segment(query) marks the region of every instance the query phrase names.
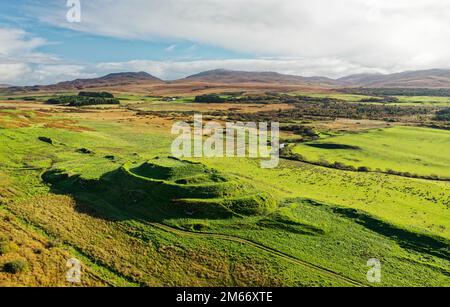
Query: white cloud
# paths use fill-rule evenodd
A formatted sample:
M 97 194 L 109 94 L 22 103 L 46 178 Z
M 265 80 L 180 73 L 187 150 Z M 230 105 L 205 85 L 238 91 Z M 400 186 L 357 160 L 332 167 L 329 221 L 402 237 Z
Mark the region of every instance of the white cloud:
M 52 83 L 60 81 L 64 81 L 81 78 L 93 78 L 98 76 L 98 74 L 94 72 L 88 72 L 87 69 L 91 66 L 77 65 L 53 64 L 47 64 L 43 65 L 39 65 L 34 68 L 33 73 L 34 75 L 33 80 L 38 83 Z
M 24 31 L 20 29 L 8 28 L 0 28 L 0 57 L 4 58 L 9 56 L 18 54 L 23 55 L 33 55 L 32 51 L 38 47 L 42 46 L 46 44 L 45 40 L 41 38 L 28 38 L 28 34 Z
M 65 19 L 65 7 L 59 7 L 56 11 L 50 6 L 40 12 L 42 19 L 57 25 L 91 33 L 123 38 L 151 40 L 160 38 L 176 40 L 184 40 L 221 47 L 250 54 L 255 57 L 267 56 L 272 57 L 292 57 L 326 61 L 331 58 L 357 66 L 393 71 L 438 67 L 449 67 L 450 49 L 450 2 L 443 0 L 318 0 L 310 1 L 292 0 L 110 0 L 82 1 L 82 22 L 78 24 L 67 23 Z
M 22 63 L 0 63 L 0 83 L 8 83 L 17 80 L 23 76 L 31 72 L 31 71 L 30 67 L 26 64 Z
M 126 62 L 89 64 L 71 63 L 37 51 L 39 47 L 47 43 L 45 39 L 32 37 L 22 30 L 0 28 L 0 81 L 20 84 L 51 83 L 68 79 L 91 77 L 119 71 L 146 71 L 164 79 L 175 79 L 208 69 L 223 68 L 241 70 L 272 71 L 307 76 L 320 75 L 335 77 L 364 72 L 396 72 L 404 70 L 435 68 L 450 68 L 450 1 L 441 0 L 278 0 L 82 0 L 82 23 L 68 23 L 65 18 L 68 9 L 63 0 L 39 2 L 31 8 L 39 18 L 49 23 L 83 32 L 120 38 L 153 41 L 162 39 L 174 43 L 166 49 L 166 53 L 176 53 L 181 42 L 191 42 L 194 49 L 205 44 L 247 54 L 246 58 L 221 60 L 207 59 L 168 61 L 132 60 Z
M 215 60 L 175 61 L 134 60 L 125 62 L 112 62 L 87 65 L 43 64 L 36 65 L 22 64 L 0 64 L 0 74 L 5 78 L 0 78 L 1 83 L 28 84 L 47 84 L 81 78 L 94 78 L 114 72 L 135 71 L 145 71 L 155 76 L 165 80 L 179 79 L 202 71 L 220 68 L 249 71 L 277 71 L 281 73 L 306 76 L 327 75 L 331 77 L 337 77 L 351 73 L 380 72 L 386 72 L 375 68 L 367 68 L 333 58 L 327 59 L 306 60 L 291 58 L 262 58 L 258 59 L 237 59 Z
M 379 70 L 344 61 L 336 58 L 313 58 L 304 59 L 283 57 L 273 58 L 262 58 L 211 60 L 179 61 L 165 61 L 135 60 L 123 62 L 100 63 L 94 64 L 72 64 L 49 54 L 38 52 L 38 48 L 49 43 L 45 39 L 32 36 L 21 29 L 0 28 L 0 82 L 18 85 L 47 84 L 80 78 L 92 78 L 113 72 L 132 71 L 146 71 L 162 79 L 171 80 L 181 78 L 206 70 L 221 68 L 237 70 L 276 71 L 283 73 L 308 76 L 317 75 L 327 75 L 333 77 L 356 72 L 371 72 Z M 168 48 L 168 52 L 175 49 L 177 45 L 173 45 Z
M 45 40 L 40 38 L 30 38 L 26 32 L 20 29 L 8 28 L 0 28 L 0 82 L 5 82 L 15 81 L 32 72 L 32 70 L 29 63 L 37 62 L 41 62 L 45 60 L 46 56 L 33 50 L 45 44 Z
M 37 49 L 49 43 L 42 38 L 32 36 L 21 29 L 9 28 L 0 28 L 0 82 L 3 83 L 18 85 L 26 85 L 40 83 L 51 83 L 57 81 L 67 80 L 68 78 L 91 77 L 96 74 L 82 72 L 87 68 L 81 65 L 68 65 L 58 58 L 52 55 L 39 52 Z
M 173 44 L 175 45 L 171 45 L 169 46 L 164 50 L 167 52 L 171 52 L 175 51 L 175 50 L 177 47 L 177 45 Z

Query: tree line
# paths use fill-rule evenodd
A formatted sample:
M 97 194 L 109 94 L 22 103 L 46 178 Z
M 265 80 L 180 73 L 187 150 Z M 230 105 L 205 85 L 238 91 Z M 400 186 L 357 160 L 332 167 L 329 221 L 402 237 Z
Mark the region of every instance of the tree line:
M 120 104 L 119 99 L 115 98 L 113 94 L 106 92 L 80 92 L 77 96 L 73 95 L 69 96 L 60 96 L 48 99 L 47 104 L 64 105 L 76 107 L 82 106 L 97 105 L 102 105 L 111 104 L 115 105 Z

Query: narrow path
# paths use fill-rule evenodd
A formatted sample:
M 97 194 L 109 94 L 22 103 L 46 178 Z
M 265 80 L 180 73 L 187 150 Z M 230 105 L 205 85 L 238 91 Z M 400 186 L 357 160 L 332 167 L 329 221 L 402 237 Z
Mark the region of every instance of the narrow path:
M 262 250 L 271 254 L 282 258 L 292 263 L 306 267 L 312 269 L 321 273 L 332 277 L 341 281 L 343 281 L 352 286 L 362 287 L 366 287 L 368 286 L 360 282 L 344 276 L 331 270 L 319 266 L 296 258 L 290 255 L 267 246 L 245 239 L 228 235 L 211 233 L 201 233 L 178 229 L 170 226 L 158 223 L 150 222 L 145 223 L 149 225 L 164 231 L 179 235 L 186 236 L 194 237 L 211 238 L 225 240 L 248 245 L 258 249 Z

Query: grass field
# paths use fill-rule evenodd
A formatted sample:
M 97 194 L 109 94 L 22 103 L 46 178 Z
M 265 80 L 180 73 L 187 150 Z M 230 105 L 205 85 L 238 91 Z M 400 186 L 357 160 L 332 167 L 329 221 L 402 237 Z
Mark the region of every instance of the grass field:
M 42 169 L 51 167 L 70 170 L 71 175 L 81 174 L 86 180 L 98 179 L 107 172 L 115 170 L 127 160 L 146 160 L 130 152 L 126 147 L 135 142 L 135 148 L 139 151 L 154 156 L 161 152 L 154 145 L 164 146 L 160 137 L 157 142 L 147 133 L 127 133 L 126 129 L 112 135 L 115 125 L 95 123 L 90 129 L 96 128 L 96 132 L 76 134 L 64 130 L 33 128 L 23 128 L 16 130 L 2 130 L 2 140 L 7 140 L 7 146 L 2 147 L 2 165 L 9 164 L 11 169 L 5 168 L 5 185 L 1 195 L 9 195 L 10 203 L 3 205 L 6 212 L 22 217 L 26 223 L 43 230 L 46 234 L 61 241 L 68 250 L 77 250 L 69 256 L 94 259 L 98 269 L 87 262 L 83 263 L 98 273 L 105 284 L 120 285 L 121 280 L 137 285 L 195 285 L 199 286 L 214 285 L 239 285 L 243 286 L 260 285 L 347 285 L 338 278 L 328 280 L 325 273 L 303 266 L 292 266 L 290 259 L 279 259 L 270 253 L 262 253 L 256 248 L 232 241 L 182 236 L 156 228 L 139 218 L 108 202 L 104 194 L 86 198 L 86 190 L 80 196 L 74 191 L 68 192 L 68 197 L 49 194 L 49 187 L 41 182 Z M 32 258 L 26 258 L 32 270 L 46 264 Z M 91 148 L 96 154 L 81 154 L 76 151 L 80 146 Z M 53 145 L 37 140 L 43 134 L 52 139 Z M 160 221 L 160 213 L 152 211 L 150 206 L 151 217 Z M 103 158 L 106 153 L 115 153 L 114 161 Z M 0 272 L 0 284 L 8 280 L 8 276 Z M 96 203 L 95 208 L 89 207 L 92 200 Z M 145 147 L 146 142 L 150 142 L 151 146 Z M 12 253 L 7 257 L 18 257 Z M 115 246 L 113 251 L 109 246 Z
M 316 161 L 325 160 L 332 163 L 339 162 L 357 167 L 368 167 L 373 170 L 386 171 L 390 169 L 400 172 L 407 172 L 424 176 L 435 175 L 446 178 L 450 178 L 450 138 L 450 132 L 441 130 L 412 127 L 394 127 L 386 129 L 371 130 L 367 132 L 348 134 L 296 146 L 294 152 L 302 155 L 309 161 Z
M 450 97 L 439 97 L 419 96 L 395 96 L 400 100 L 398 104 L 408 105 L 423 105 L 442 106 L 446 106 L 446 107 L 450 106 Z
M 0 109 L 0 231 L 5 253 L 0 255 L 0 285 L 71 286 L 65 281 L 66 261 L 74 256 L 83 263 L 83 286 L 429 286 L 450 285 L 450 258 L 448 251 L 450 236 L 450 182 L 406 178 L 380 173 L 350 172 L 283 159 L 277 169 L 261 169 L 259 160 L 243 158 L 201 158 L 182 161 L 169 158 L 171 142 L 170 119 L 153 116 L 136 116 L 126 109 L 110 110 L 83 109 L 53 112 L 37 105 L 40 111 L 23 110 L 19 107 Z M 309 159 L 354 159 L 344 163 L 378 168 L 382 166 L 396 170 L 448 176 L 449 132 L 442 130 L 398 126 L 342 135 L 340 131 L 328 134 L 335 136 L 299 146 L 294 149 Z M 383 283 L 368 284 L 366 277 L 370 257 L 380 259 L 383 264 Z M 3 272 L 1 267 L 9 261 L 26 262 L 26 269 L 17 275 Z M 330 143 L 347 147 L 327 149 L 307 145 Z M 385 123 L 366 121 L 364 127 L 385 127 Z M 189 110 L 192 104 L 176 102 L 167 106 L 182 105 Z M 350 130 L 355 122 L 342 122 Z
M 387 103 L 390 105 L 411 106 L 425 106 L 446 107 L 450 106 L 450 97 L 444 97 L 422 96 L 392 96 L 399 100 L 396 102 Z M 329 98 L 341 100 L 352 103 L 360 102 L 361 100 L 373 98 L 373 96 L 362 95 L 356 94 L 332 93 L 317 93 L 299 92 L 295 92 L 290 95 L 298 95 L 311 97 L 318 98 Z M 384 104 L 379 102 L 363 102 L 369 104 Z

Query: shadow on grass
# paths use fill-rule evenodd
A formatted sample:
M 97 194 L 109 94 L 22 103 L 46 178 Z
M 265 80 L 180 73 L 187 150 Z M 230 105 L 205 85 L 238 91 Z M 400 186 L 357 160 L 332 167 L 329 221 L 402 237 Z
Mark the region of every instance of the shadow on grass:
M 375 232 L 390 238 L 398 242 L 401 247 L 423 253 L 426 253 L 446 260 L 450 260 L 450 254 L 449 252 L 450 242 L 446 240 L 414 232 L 399 228 L 372 217 L 357 210 L 344 208 L 332 208 L 333 212 L 345 217 L 353 220 L 357 223 Z
M 44 173 L 42 177 L 44 181 L 50 184 L 52 193 L 72 196 L 76 201 L 76 210 L 81 213 L 110 221 L 138 220 L 142 221 L 162 223 L 166 220 L 187 218 L 198 219 L 227 219 L 234 216 L 233 212 L 228 211 L 219 206 L 195 203 L 191 205 L 181 204 L 173 200 L 185 198 L 196 198 L 198 190 L 191 191 L 157 182 L 143 182 L 138 179 L 127 176 L 119 169 L 105 174 L 99 180 L 86 180 L 77 175 L 73 176 L 55 170 Z M 401 247 L 415 251 L 439 257 L 446 260 L 450 260 L 449 248 L 450 244 L 448 240 L 402 229 L 377 219 L 357 210 L 353 209 L 331 207 L 332 212 L 355 222 L 373 231 L 396 241 Z M 307 225 L 300 225 L 301 231 L 288 223 L 270 219 L 263 222 L 263 227 L 282 229 L 286 231 L 308 235 L 321 235 L 321 229 L 312 228 Z M 310 201 L 310 205 L 319 206 L 326 206 L 315 202 Z
M 51 186 L 51 193 L 72 196 L 76 202 L 76 211 L 110 221 L 143 220 L 150 222 L 162 222 L 168 219 L 186 218 L 211 219 L 224 219 L 232 217 L 234 213 L 220 206 L 208 205 L 186 204 L 180 203 L 177 199 L 198 197 L 198 190 L 191 191 L 181 186 L 169 185 L 159 182 L 143 181 L 126 175 L 120 169 L 105 174 L 97 180 L 90 180 L 84 179 L 77 175 L 72 176 L 57 170 L 48 171 L 42 175 L 42 179 Z
M 329 143 L 313 143 L 309 144 L 306 144 L 307 146 L 316 148 L 320 149 L 335 150 L 340 150 L 338 149 L 345 150 L 361 150 L 361 148 L 357 146 L 341 144 Z
M 213 178 L 205 184 L 179 184 L 163 181 L 145 180 L 155 176 L 155 170 L 148 168 L 145 174 L 140 171 L 139 176 L 134 176 L 126 169 L 120 168 L 105 174 L 96 180 L 88 180 L 76 175 L 70 176 L 63 171 L 52 170 L 43 174 L 42 179 L 50 185 L 52 193 L 67 195 L 73 198 L 76 202 L 75 208 L 78 212 L 113 222 L 132 220 L 165 224 L 166 220 L 187 219 L 210 220 L 223 220 L 235 217 L 244 218 L 244 216 L 265 215 L 267 210 L 276 209 L 275 199 L 267 198 L 262 194 L 247 194 L 252 192 L 246 185 L 240 185 L 236 180 L 226 181 L 225 177 L 217 181 Z M 271 228 L 304 235 L 318 235 L 323 234 L 323 230 L 312 226 L 298 223 L 272 216 L 268 216 L 256 226 L 266 228 Z M 233 198 L 236 193 L 233 189 L 237 189 L 237 193 L 243 193 L 244 197 Z M 168 176 L 161 176 L 156 172 L 158 178 Z

